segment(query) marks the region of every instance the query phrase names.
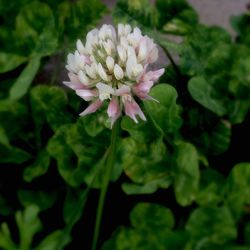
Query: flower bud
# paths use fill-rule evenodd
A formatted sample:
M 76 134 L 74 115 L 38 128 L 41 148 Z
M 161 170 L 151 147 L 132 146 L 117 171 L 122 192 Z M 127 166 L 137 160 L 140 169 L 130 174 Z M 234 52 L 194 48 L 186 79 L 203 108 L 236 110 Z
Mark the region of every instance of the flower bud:
M 142 41 L 139 45 L 138 60 L 138 61 L 142 61 L 146 58 L 147 54 L 147 51 L 146 40 L 142 40 Z
M 123 47 L 119 45 L 118 47 L 117 45 L 117 51 L 120 59 L 123 64 L 126 60 L 127 56 L 126 55 L 126 51 Z
M 96 86 L 99 92 L 99 99 L 102 101 L 106 99 L 110 99 L 111 94 L 114 94 L 114 91 L 112 87 L 106 84 L 100 82 L 96 84 Z
M 118 24 L 118 36 L 123 36 L 124 32 L 124 25 L 122 24 Z
M 82 70 L 81 69 L 78 73 L 78 75 L 80 82 L 84 84 L 85 85 L 89 85 L 90 84 L 90 80 Z
M 76 44 L 77 50 L 78 50 L 80 54 L 82 54 L 86 53 L 86 50 L 83 45 L 80 39 L 78 39 Z
M 111 73 L 112 71 L 113 73 L 114 65 L 114 59 L 110 56 L 109 55 L 106 59 L 106 63 L 107 67 Z
M 128 24 L 126 24 L 124 28 L 124 35 L 126 36 L 130 33 L 132 29 L 130 25 Z
M 103 67 L 100 62 L 98 65 L 98 69 L 97 67 L 98 71 L 99 76 L 103 79 L 102 80 L 106 81 L 110 81 L 110 79 L 107 74 L 103 68 Z
M 124 77 L 124 73 L 121 67 L 117 64 L 115 64 L 114 71 L 115 78 L 118 80 L 120 80 Z
M 94 79 L 98 76 L 97 75 L 96 69 L 94 64 L 90 65 L 92 66 L 86 65 L 85 68 L 86 72 L 88 75 L 89 76 L 93 79 Z

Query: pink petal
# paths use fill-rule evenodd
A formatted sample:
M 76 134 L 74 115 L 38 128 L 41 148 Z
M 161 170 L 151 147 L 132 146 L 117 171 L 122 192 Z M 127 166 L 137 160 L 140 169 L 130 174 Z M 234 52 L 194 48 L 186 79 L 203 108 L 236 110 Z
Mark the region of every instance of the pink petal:
M 149 52 L 148 54 L 147 61 L 149 63 L 154 63 L 158 58 L 158 49 L 156 45 L 153 41 L 153 40 L 146 36 L 147 43 L 147 47 Z
M 133 90 L 134 94 L 140 98 L 141 99 L 149 99 L 148 96 L 148 92 L 149 94 L 150 90 L 154 83 L 152 82 L 154 81 L 144 81 L 146 82 L 142 82 L 133 86 Z
M 162 74 L 163 74 L 165 70 L 163 68 L 158 70 L 152 71 L 150 71 L 146 72 L 147 64 L 146 64 L 143 71 L 137 80 L 138 84 L 139 83 L 147 81 L 154 81 L 152 82 L 158 81 L 158 80 Z
M 126 85 L 122 85 L 120 88 L 115 91 L 115 93 L 118 97 L 119 96 L 126 94 L 129 94 L 130 92 L 130 87 Z
M 63 81 L 63 84 L 68 87 L 74 90 L 84 88 L 82 84 L 80 85 L 67 81 Z
M 85 88 L 84 86 L 80 81 L 77 75 L 71 72 L 68 74 L 70 81 L 63 81 L 63 84 L 70 88 L 74 90 L 80 89 L 84 89 Z
M 144 82 L 143 82 L 136 84 L 133 86 L 133 90 L 136 92 L 146 92 L 148 93 L 153 85 L 155 83 L 152 81 L 146 81 Z
M 164 69 L 160 69 L 160 70 L 153 71 L 149 71 L 145 73 L 140 78 L 139 83 L 135 84 L 133 87 L 133 92 L 141 99 L 151 99 L 153 98 L 149 98 L 148 94 L 155 81 L 157 81 L 162 74 L 164 73 Z
M 108 115 L 111 119 L 111 128 L 115 122 L 119 117 L 121 114 L 119 103 L 117 99 L 118 98 L 113 97 L 110 102 L 107 110 Z
M 139 75 L 136 80 L 138 81 L 136 82 L 141 82 L 143 80 L 143 76 L 146 74 L 146 70 L 148 66 L 148 64 L 145 64 L 143 70 Z
M 133 100 L 131 101 L 125 101 L 124 106 L 124 110 L 127 116 L 128 116 L 136 122 L 134 123 L 138 123 L 138 119 L 137 121 L 136 116 L 137 114 L 142 120 L 146 121 L 146 118 L 144 114 L 137 103 Z
M 83 112 L 78 115 L 83 116 L 84 116 L 88 114 L 96 112 L 102 105 L 102 101 L 98 99 L 99 100 L 97 100 L 89 105 Z
M 82 98 L 86 101 L 90 101 L 91 100 L 95 97 L 97 96 L 97 91 L 88 89 L 78 89 L 77 91 L 76 89 L 76 94 Z
M 142 39 L 141 38 L 137 49 L 137 56 L 139 60 L 144 60 L 147 56 L 148 49 L 147 46 L 147 42 L 145 38 Z
M 83 55 L 84 57 L 84 62 L 89 65 L 92 63 L 92 62 L 89 56 Z
M 158 57 L 158 51 L 157 47 L 153 48 L 149 53 L 149 55 L 147 59 L 148 63 L 155 63 L 153 62 L 157 61 Z
M 150 71 L 146 73 L 146 78 L 148 78 L 150 80 L 156 82 L 154 81 L 158 81 L 158 79 L 159 79 L 161 75 L 163 75 L 165 70 L 163 68 L 155 71 Z
M 74 83 L 81 84 L 81 83 L 77 75 L 78 74 L 75 74 L 71 72 L 68 74 L 68 76 L 69 78 L 72 83 Z

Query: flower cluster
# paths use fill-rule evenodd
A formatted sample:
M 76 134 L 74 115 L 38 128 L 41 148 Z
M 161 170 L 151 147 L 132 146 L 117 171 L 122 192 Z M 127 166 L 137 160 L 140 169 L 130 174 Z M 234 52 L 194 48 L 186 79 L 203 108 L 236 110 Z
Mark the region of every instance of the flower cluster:
M 147 71 L 148 65 L 155 62 L 158 58 L 158 50 L 156 44 L 149 37 L 141 35 L 141 30 L 136 27 L 133 30 L 130 25 L 118 24 L 118 31 L 116 31 L 113 26 L 104 24 L 100 29 L 93 29 L 87 34 L 85 46 L 79 39 L 76 44 L 77 49 L 74 54 L 69 53 L 66 67 L 69 72 L 69 80 L 63 83 L 77 92 L 75 93 L 86 101 L 91 101 L 91 103 L 80 115 L 86 115 L 94 112 L 100 108 L 105 101 L 109 101 L 107 113 L 111 120 L 112 126 L 124 109 L 125 114 L 131 118 L 137 123 L 137 115 L 143 120 L 146 120 L 145 116 L 133 97 L 136 96 L 143 100 L 152 98 L 148 95 L 152 86 L 164 72 L 164 69 L 152 71 Z

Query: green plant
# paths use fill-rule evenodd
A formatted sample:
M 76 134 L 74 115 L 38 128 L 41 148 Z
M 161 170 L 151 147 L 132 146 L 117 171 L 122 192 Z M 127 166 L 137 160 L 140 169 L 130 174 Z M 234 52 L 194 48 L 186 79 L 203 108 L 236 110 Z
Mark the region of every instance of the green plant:
M 161 46 L 170 63 L 165 68 L 165 73 L 149 94 L 160 102 L 146 100 L 141 107 L 148 121 L 136 124 L 128 117 L 121 118 L 113 170 L 110 179 L 113 184 L 109 187 L 101 227 L 98 248 L 106 250 L 175 249 L 193 250 L 197 249 L 250 250 L 250 223 L 249 216 L 250 168 L 247 135 L 249 131 L 250 81 L 249 12 L 231 19 L 237 35 L 233 40 L 228 32 L 219 27 L 208 27 L 199 23 L 197 13 L 183 0 L 157 0 L 154 5 L 145 0 L 128 1 L 118 0 L 112 11 L 114 23 L 128 23 L 133 26 L 138 26 Z M 105 7 L 99 0 L 57 1 L 47 0 L 42 2 L 21 0 L 10 2 L 0 0 L 0 69 L 1 76 L 0 91 L 0 249 L 12 250 L 17 249 L 53 250 L 66 249 L 90 249 L 93 236 L 97 204 L 95 201 L 105 175 L 105 164 L 108 156 L 111 132 L 107 114 L 102 110 L 85 117 L 78 117 L 79 112 L 88 104 L 60 86 L 67 53 L 74 48 L 77 37 L 84 38 L 89 30 L 95 27 L 102 16 L 107 12 Z M 176 43 L 168 39 L 168 34 L 181 36 L 182 42 Z

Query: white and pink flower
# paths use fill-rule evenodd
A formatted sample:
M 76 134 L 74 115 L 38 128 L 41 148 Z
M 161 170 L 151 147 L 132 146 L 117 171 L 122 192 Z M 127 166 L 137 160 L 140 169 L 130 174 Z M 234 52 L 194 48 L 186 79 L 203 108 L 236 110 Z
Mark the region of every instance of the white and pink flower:
M 137 116 L 143 120 L 147 120 L 139 105 L 135 102 L 134 95 L 141 99 L 152 99 L 149 94 L 151 88 L 164 72 L 164 68 L 153 71 L 147 70 L 149 64 L 154 63 L 158 58 L 158 49 L 153 40 L 146 36 L 143 36 L 140 29 L 136 27 L 133 30 L 130 25 L 118 24 L 117 33 L 113 26 L 104 24 L 100 29 L 94 29 L 87 34 L 85 46 L 79 39 L 76 44 L 77 49 L 74 54 L 69 53 L 66 68 L 69 72 L 69 81 L 62 82 L 67 86 L 76 91 L 76 94 L 86 101 L 91 101 L 91 104 L 79 115 L 83 116 L 97 111 L 102 106 L 103 102 L 109 102 L 107 113 L 111 121 L 111 127 L 123 112 L 137 123 Z

